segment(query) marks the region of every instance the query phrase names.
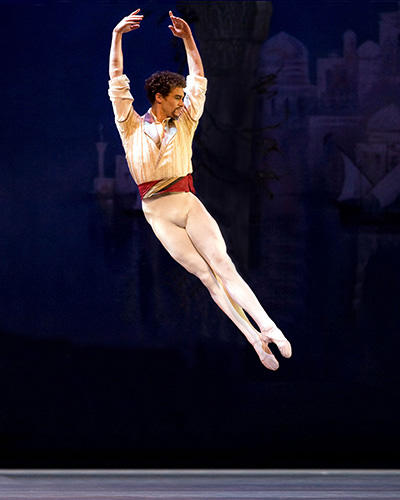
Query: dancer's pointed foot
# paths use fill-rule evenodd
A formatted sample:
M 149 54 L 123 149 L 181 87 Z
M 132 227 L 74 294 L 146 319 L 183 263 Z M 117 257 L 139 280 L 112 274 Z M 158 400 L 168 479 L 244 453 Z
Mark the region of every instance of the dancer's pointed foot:
M 260 338 L 252 344 L 259 357 L 260 360 L 265 367 L 269 369 L 274 371 L 279 368 L 279 364 L 277 360 L 270 350 L 269 351 L 268 345 L 264 343 Z
M 286 358 L 290 358 L 292 354 L 292 350 L 290 342 L 286 339 L 281 330 L 275 325 L 271 327 L 266 329 L 261 329 L 261 339 L 263 343 L 267 348 L 269 352 L 268 344 L 272 342 L 276 344 L 282 356 Z

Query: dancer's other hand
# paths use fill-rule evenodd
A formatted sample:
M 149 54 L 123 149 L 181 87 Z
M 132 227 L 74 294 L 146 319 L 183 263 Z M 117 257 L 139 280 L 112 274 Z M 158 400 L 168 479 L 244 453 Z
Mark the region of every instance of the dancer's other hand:
M 120 34 L 123 34 L 134 30 L 140 28 L 140 23 L 143 19 L 143 15 L 137 14 L 140 12 L 140 8 L 137 9 L 129 15 L 123 18 L 116 26 L 113 31 Z
M 191 30 L 189 26 L 186 21 L 185 22 L 182 18 L 176 17 L 173 15 L 172 11 L 169 11 L 169 15 L 172 23 L 173 24 L 168 26 L 173 34 L 175 36 L 182 39 L 186 39 L 191 37 L 192 35 Z

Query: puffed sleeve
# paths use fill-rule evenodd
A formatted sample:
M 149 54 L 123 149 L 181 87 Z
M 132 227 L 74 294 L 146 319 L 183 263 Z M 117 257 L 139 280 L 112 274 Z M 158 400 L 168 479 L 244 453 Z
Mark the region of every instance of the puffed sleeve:
M 109 80 L 109 86 L 108 93 L 113 106 L 114 113 L 116 122 L 125 122 L 128 118 L 131 120 L 140 120 L 139 116 L 133 108 L 133 100 L 134 100 L 130 91 L 130 81 L 126 75 L 122 75 Z
M 207 87 L 207 78 L 197 75 L 188 75 L 186 81 L 186 87 L 184 90 L 186 94 L 184 101 L 185 106 L 190 116 L 193 120 L 198 121 L 203 113 L 204 106 Z

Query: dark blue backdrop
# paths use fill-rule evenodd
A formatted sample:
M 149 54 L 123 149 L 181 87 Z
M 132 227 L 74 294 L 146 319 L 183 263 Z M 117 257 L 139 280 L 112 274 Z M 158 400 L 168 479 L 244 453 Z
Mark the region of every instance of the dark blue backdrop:
M 37 2 L 0 2 L 3 44 L 0 197 L 0 377 L 1 397 L 0 410 L 1 466 L 102 466 L 135 467 L 186 466 L 215 467 L 398 466 L 398 377 L 396 357 L 398 347 L 400 274 L 397 211 L 375 214 L 372 223 L 348 212 L 339 212 L 328 189 L 304 169 L 293 182 L 300 213 L 293 218 L 286 199 L 281 206 L 279 181 L 271 184 L 274 200 L 254 188 L 249 232 L 242 237 L 249 240 L 249 257 L 236 263 L 272 316 L 281 324 L 293 342 L 294 356 L 275 373 L 264 370 L 254 353 L 209 298 L 196 279 L 186 273 L 166 255 L 139 212 L 122 210 L 118 203 L 97 199 L 93 193 L 100 123 L 107 146 L 105 157 L 106 176 L 114 176 L 114 156 L 122 153 L 107 95 L 109 41 L 114 24 L 137 6 L 124 2 Z M 359 45 L 369 39 L 378 41 L 378 14 L 397 10 L 397 1 L 285 1 L 273 2 L 269 38 L 283 31 L 300 40 L 308 48 L 311 82 L 316 81 L 316 59 L 341 50 L 341 36 L 348 28 L 357 32 Z M 138 2 L 145 15 L 141 30 L 124 39 L 125 68 L 133 83 L 136 107 L 141 113 L 148 109 L 143 90 L 143 79 L 156 69 L 180 70 L 183 53 L 168 31 L 167 10 L 175 5 L 159 0 Z M 360 294 L 361 306 L 354 306 L 360 248 L 357 243 L 363 235 L 390 235 L 370 253 Z M 236 255 L 230 225 L 235 217 L 221 209 L 222 224 L 231 254 Z M 289 158 L 292 143 L 281 137 L 280 149 Z M 287 246 L 288 234 L 298 239 L 299 247 Z M 312 183 L 304 190 L 295 187 L 306 181 Z M 279 285 L 273 269 L 286 281 Z M 207 191 L 198 194 L 208 204 Z M 289 185 L 283 173 L 280 185 Z M 201 164 L 196 174 L 201 184 Z

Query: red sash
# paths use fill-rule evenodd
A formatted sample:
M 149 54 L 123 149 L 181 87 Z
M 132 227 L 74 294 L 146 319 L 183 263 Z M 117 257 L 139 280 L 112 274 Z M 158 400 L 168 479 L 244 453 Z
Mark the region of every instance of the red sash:
M 142 200 L 153 196 L 169 192 L 190 192 L 195 193 L 195 189 L 193 183 L 192 174 L 187 174 L 186 176 L 182 177 L 168 179 L 164 179 L 142 183 L 138 185 L 139 192 Z

